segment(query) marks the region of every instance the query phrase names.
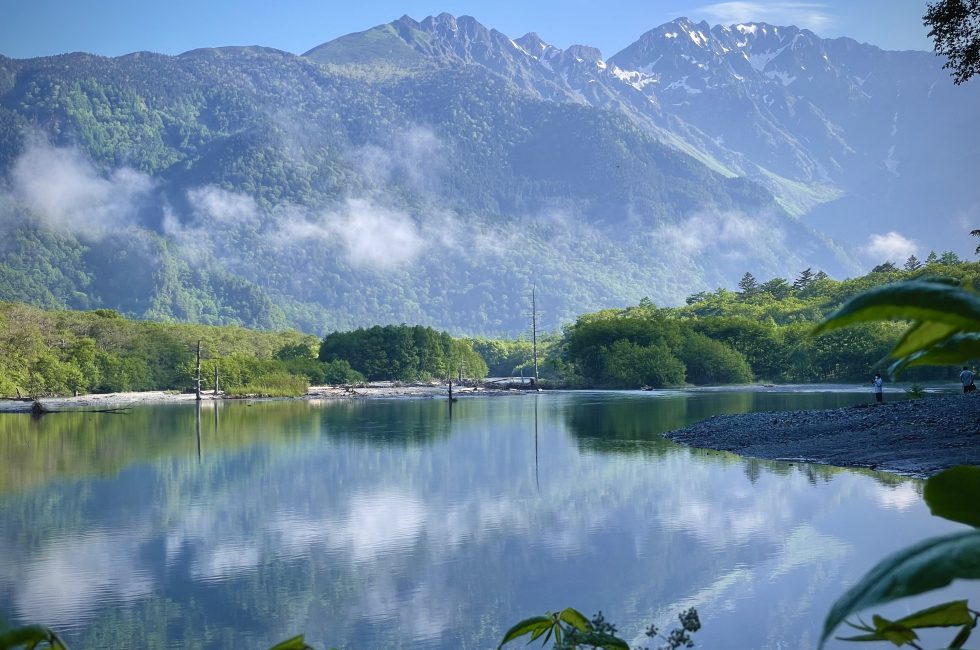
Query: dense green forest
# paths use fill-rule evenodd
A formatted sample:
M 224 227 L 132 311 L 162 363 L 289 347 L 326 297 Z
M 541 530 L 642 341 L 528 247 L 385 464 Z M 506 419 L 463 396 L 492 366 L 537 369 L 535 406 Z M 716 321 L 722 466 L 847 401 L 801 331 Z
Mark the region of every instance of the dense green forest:
M 839 282 L 811 269 L 804 269 L 794 281 L 776 277 L 761 283 L 747 272 L 740 282 L 738 292 L 724 289 L 691 295 L 682 308 L 658 308 L 647 299 L 634 307 L 584 315 L 566 329 L 561 339 L 550 349 L 545 367 L 554 377 L 569 385 L 634 388 L 645 384 L 656 387 L 696 384 L 738 383 L 748 381 L 805 382 L 865 381 L 872 375 L 908 326 L 900 322 L 867 323 L 819 336 L 811 336 L 812 327 L 851 297 L 871 287 L 914 278 L 935 277 L 960 282 L 972 287 L 980 286 L 980 263 L 962 263 L 953 253 L 931 256 L 925 265 L 912 258 L 901 269 L 887 262 L 864 276 Z M 956 374 L 948 368 L 917 368 L 906 373 L 909 380 L 952 379 Z
M 413 381 L 447 377 L 485 378 L 488 368 L 469 340 L 451 338 L 447 333 L 420 326 L 385 326 L 328 335 L 321 343 L 316 337 L 291 330 L 269 332 L 239 327 L 133 321 L 111 310 L 77 311 L 46 311 L 19 303 L 0 303 L 0 395 L 40 396 L 95 392 L 162 390 L 188 390 L 195 385 L 197 342 L 202 344 L 202 386 L 208 390 L 214 389 L 214 370 L 218 368 L 220 388 L 230 394 L 284 395 L 305 393 L 308 385 L 357 383 L 366 379 Z
M 219 366 L 221 387 L 227 391 L 275 394 L 275 386 L 289 386 L 287 393 L 302 393 L 308 384 L 343 384 L 368 380 L 425 381 L 453 376 L 457 380 L 532 373 L 532 345 L 528 340 L 460 339 L 424 326 L 390 325 L 329 334 L 322 339 L 290 330 L 267 332 L 239 327 L 133 321 L 111 310 L 47 311 L 19 303 L 0 303 L 0 394 L 30 396 L 137 390 L 184 390 L 193 385 L 197 341 L 202 341 L 204 388 L 212 388 L 214 365 Z M 585 314 L 559 332 L 539 338 L 539 373 L 557 386 L 627 388 L 736 383 L 864 381 L 873 373 L 906 329 L 906 323 L 877 321 L 813 337 L 813 326 L 851 297 L 871 287 L 915 278 L 936 277 L 974 287 L 980 285 L 980 264 L 961 262 L 950 254 L 932 257 L 925 265 L 911 259 L 903 270 L 886 263 L 864 276 L 839 282 L 808 268 L 792 281 L 776 277 L 762 283 L 746 272 L 737 291 L 723 289 L 688 296 L 686 306 L 659 308 L 645 298 L 637 306 Z M 916 368 L 907 375 L 911 380 L 950 379 L 956 375 L 948 368 Z
M 455 340 L 446 333 L 440 333 L 429 327 L 400 325 L 360 329 L 350 332 L 335 332 L 325 337 L 319 349 L 318 360 L 329 363 L 347 362 L 370 380 L 390 380 L 411 381 L 452 376 L 458 379 L 469 378 L 481 379 L 487 376 L 487 364 L 467 340 Z
M 241 327 L 147 322 L 128 320 L 111 310 L 77 311 L 45 311 L 19 303 L 0 303 L 0 394 L 29 396 L 66 395 L 73 393 L 160 390 L 186 390 L 194 385 L 197 344 L 201 340 L 204 358 L 202 374 L 206 388 L 213 388 L 214 364 L 220 366 L 220 386 L 230 393 L 250 387 L 282 386 L 300 378 L 305 382 L 300 387 L 293 383 L 291 392 L 305 392 L 307 383 L 345 382 L 361 378 L 346 363 L 322 364 L 312 358 L 317 338 L 293 331 L 269 332 L 250 330 Z

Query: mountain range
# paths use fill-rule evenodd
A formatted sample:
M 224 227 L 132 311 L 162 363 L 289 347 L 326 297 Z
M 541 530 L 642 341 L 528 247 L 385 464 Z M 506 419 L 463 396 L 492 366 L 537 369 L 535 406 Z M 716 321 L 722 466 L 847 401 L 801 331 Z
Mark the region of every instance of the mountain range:
M 808 266 L 842 277 L 931 249 L 969 250 L 968 231 L 980 224 L 980 193 L 972 177 L 980 166 L 980 135 L 971 123 L 980 101 L 976 85 L 954 86 L 936 56 L 923 52 L 890 52 L 846 38 L 822 39 L 805 29 L 756 23 L 714 27 L 680 18 L 651 30 L 608 60 L 587 45 L 557 49 L 532 33 L 513 39 L 470 18 L 443 14 L 417 21 L 407 17 L 326 43 L 300 56 L 259 46 L 204 49 L 171 56 L 142 52 L 112 59 L 81 53 L 17 61 L 0 57 L 0 228 L 0 297 L 55 307 L 110 307 L 138 317 L 300 328 L 318 333 L 372 323 L 412 322 L 468 333 L 515 334 L 527 329 L 529 288 L 536 284 L 546 327 L 554 327 L 585 311 L 636 303 L 643 296 L 672 305 L 691 293 L 733 284 L 747 270 L 760 277 L 792 277 Z

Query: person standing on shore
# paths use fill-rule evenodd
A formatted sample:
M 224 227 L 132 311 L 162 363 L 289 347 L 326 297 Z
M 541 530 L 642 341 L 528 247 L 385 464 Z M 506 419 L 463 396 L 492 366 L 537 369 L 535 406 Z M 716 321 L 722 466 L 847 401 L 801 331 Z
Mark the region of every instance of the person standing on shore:
M 872 381 L 875 397 L 876 403 L 883 403 L 883 381 L 880 372 L 876 372 Z
M 960 374 L 960 378 L 963 388 L 963 393 L 967 393 L 977 390 L 974 381 L 974 373 L 965 366 Z

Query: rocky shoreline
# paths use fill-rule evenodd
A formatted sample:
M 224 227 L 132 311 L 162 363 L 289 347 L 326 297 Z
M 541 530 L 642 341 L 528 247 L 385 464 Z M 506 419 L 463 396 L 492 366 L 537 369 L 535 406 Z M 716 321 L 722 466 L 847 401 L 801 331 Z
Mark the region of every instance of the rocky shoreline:
M 980 466 L 980 396 L 975 393 L 967 395 L 929 396 L 922 399 L 821 410 L 753 413 L 716 416 L 691 426 L 664 434 L 668 439 L 694 447 L 726 451 L 744 456 L 774 460 L 804 461 L 846 467 L 860 467 L 919 477 L 927 477 L 949 467 L 963 464 Z

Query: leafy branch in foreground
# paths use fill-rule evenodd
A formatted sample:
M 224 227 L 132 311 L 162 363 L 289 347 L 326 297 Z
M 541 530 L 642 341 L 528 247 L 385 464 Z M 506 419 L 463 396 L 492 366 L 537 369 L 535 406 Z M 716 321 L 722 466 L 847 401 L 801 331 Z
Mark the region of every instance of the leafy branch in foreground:
M 934 515 L 972 526 L 971 530 L 925 540 L 885 558 L 834 603 L 826 619 L 821 639 L 821 647 L 842 622 L 863 633 L 842 639 L 853 641 L 886 641 L 898 646 L 906 645 L 920 649 L 917 630 L 946 627 L 958 628 L 957 634 L 946 647 L 962 649 L 980 620 L 980 612 L 970 609 L 966 601 L 953 601 L 933 606 L 893 621 L 874 614 L 871 623 L 846 621 L 847 617 L 867 608 L 944 587 L 958 579 L 980 579 L 980 488 L 980 467 L 964 466 L 949 469 L 930 478 L 925 485 L 924 498 Z M 920 280 L 881 287 L 858 295 L 815 329 L 816 334 L 855 323 L 878 320 L 908 320 L 915 321 L 890 354 L 895 360 L 889 371 L 895 374 L 910 366 L 954 363 L 980 357 L 980 296 L 970 289 L 945 282 Z
M 518 638 L 529 636 L 528 644 L 543 636 L 542 645 L 546 644 L 553 636 L 555 640 L 553 647 L 556 650 L 576 650 L 582 648 L 613 650 L 630 650 L 628 642 L 616 636 L 617 627 L 606 620 L 600 610 L 590 622 L 579 611 L 572 608 L 565 608 L 559 612 L 530 618 L 520 621 L 506 632 L 497 649 Z M 645 634 L 652 639 L 659 638 L 665 642 L 658 650 L 675 650 L 682 647 L 693 647 L 692 634 L 700 629 L 701 625 L 697 612 L 693 607 L 678 615 L 682 626 L 671 631 L 667 637 L 663 636 L 658 628 L 652 625 L 648 627 Z M 637 650 L 651 650 L 645 647 Z
M 67 646 L 60 639 L 55 632 L 43 626 L 37 625 L 31 625 L 11 630 L 0 630 L 0 650 L 31 650 L 41 647 L 47 647 L 53 650 L 68 650 Z
M 883 286 L 856 296 L 814 329 L 813 334 L 820 334 L 857 323 L 888 320 L 914 321 L 889 355 L 895 360 L 888 371 L 894 375 L 911 366 L 948 364 L 980 357 L 980 295 L 968 288 L 933 279 L 912 281 Z

